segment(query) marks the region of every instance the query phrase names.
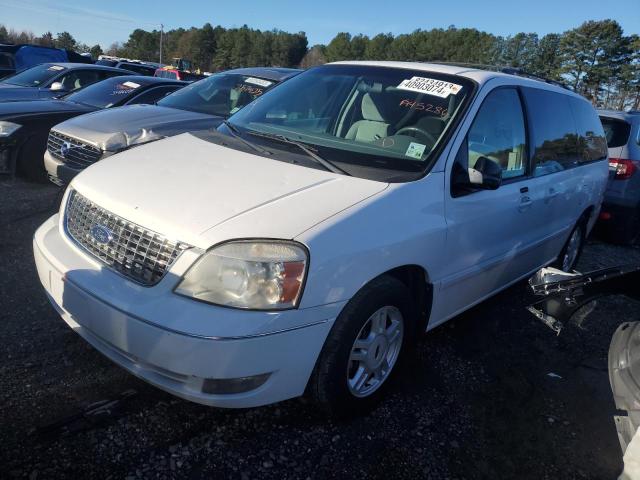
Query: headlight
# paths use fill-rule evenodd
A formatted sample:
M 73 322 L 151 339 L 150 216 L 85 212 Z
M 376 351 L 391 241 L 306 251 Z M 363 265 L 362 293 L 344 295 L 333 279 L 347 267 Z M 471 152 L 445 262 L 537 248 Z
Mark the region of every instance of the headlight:
M 231 241 L 213 249 L 202 256 L 187 273 L 175 290 L 179 294 L 218 305 L 245 309 L 272 310 L 290 309 L 296 307 L 300 298 L 308 261 L 306 249 L 299 244 L 293 242 L 264 240 Z
M 21 125 L 6 121 L 0 121 L 0 138 L 3 138 L 8 137 L 20 128 L 21 128 Z

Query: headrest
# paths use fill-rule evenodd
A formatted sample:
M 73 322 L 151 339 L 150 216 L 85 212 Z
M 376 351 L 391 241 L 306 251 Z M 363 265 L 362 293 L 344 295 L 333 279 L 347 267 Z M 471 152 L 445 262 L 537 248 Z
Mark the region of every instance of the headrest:
M 385 122 L 383 106 L 383 94 L 367 93 L 363 95 L 361 106 L 363 119 L 371 121 Z

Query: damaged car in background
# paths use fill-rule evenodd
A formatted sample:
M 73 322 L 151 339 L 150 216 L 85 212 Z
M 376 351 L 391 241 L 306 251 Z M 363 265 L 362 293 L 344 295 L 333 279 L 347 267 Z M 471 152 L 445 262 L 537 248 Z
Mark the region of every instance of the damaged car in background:
M 134 75 L 111 77 L 70 94 L 61 99 L 33 101 L 0 102 L 0 173 L 18 173 L 32 180 L 46 181 L 46 171 L 43 164 L 43 157 L 48 145 L 57 158 L 63 158 L 70 162 L 86 163 L 93 153 L 91 145 L 72 144 L 66 137 L 48 135 L 51 127 L 65 120 L 99 110 L 132 104 L 151 103 L 184 86 L 184 82 Z M 56 175 L 55 168 L 50 174 Z
M 225 71 L 194 83 L 177 92 L 160 99 L 153 105 L 139 105 L 104 111 L 66 121 L 55 126 L 51 132 L 52 137 L 64 137 L 73 145 L 89 145 L 94 153 L 83 162 L 71 161 L 57 154 L 55 145 L 45 153 L 45 165 L 52 180 L 58 184 L 66 184 L 83 169 L 95 162 L 131 147 L 182 133 L 214 128 L 231 115 L 278 84 L 298 74 L 302 70 L 283 68 L 256 67 Z
M 565 272 L 552 268 L 544 268 L 528 281 L 532 292 L 538 299 L 527 309 L 557 334 L 570 325 L 582 328 L 590 313 L 594 308 L 598 299 L 608 295 L 623 295 L 640 303 L 640 264 L 605 268 L 583 274 L 576 272 Z M 624 457 L 624 470 L 619 480 L 640 480 L 640 376 L 640 322 L 622 322 L 612 337 L 608 354 L 608 372 L 616 408 L 618 412 L 614 419 L 618 436 Z

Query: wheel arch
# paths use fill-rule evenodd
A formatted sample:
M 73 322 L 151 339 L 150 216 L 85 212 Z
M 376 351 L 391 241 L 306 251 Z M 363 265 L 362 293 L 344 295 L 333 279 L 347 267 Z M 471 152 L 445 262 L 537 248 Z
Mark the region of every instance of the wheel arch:
M 595 224 L 597 217 L 593 214 L 595 214 L 597 210 L 595 205 L 590 205 L 584 209 L 578 220 L 575 224 L 583 223 L 585 227 L 585 237 L 587 237 Z
M 395 267 L 382 273 L 375 278 L 382 276 L 391 276 L 402 282 L 409 290 L 411 296 L 416 303 L 416 307 L 419 314 L 418 323 L 418 329 L 423 332 L 426 331 L 430 316 L 433 303 L 433 287 L 428 273 L 424 267 L 414 264 L 406 265 Z M 360 288 L 364 288 L 375 279 L 372 279 Z

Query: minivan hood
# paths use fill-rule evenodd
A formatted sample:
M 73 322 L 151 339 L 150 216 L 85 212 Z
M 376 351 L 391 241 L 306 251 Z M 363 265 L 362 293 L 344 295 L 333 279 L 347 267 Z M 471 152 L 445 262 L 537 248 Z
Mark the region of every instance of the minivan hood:
M 103 110 L 78 118 L 74 118 L 56 125 L 55 130 L 61 133 L 90 143 L 105 151 L 116 152 L 123 150 L 134 144 L 149 141 L 190 131 L 194 131 L 217 127 L 221 122 L 223 118 L 184 110 L 153 105 L 133 105 Z
M 295 165 L 223 147 L 198 138 L 190 134 L 183 134 L 120 153 L 99 162 L 84 171 L 73 180 L 71 187 L 100 206 L 126 219 L 171 238 L 202 248 L 207 248 L 224 240 L 240 238 L 270 238 L 291 239 L 318 223 L 355 204 L 384 190 L 388 184 Z

